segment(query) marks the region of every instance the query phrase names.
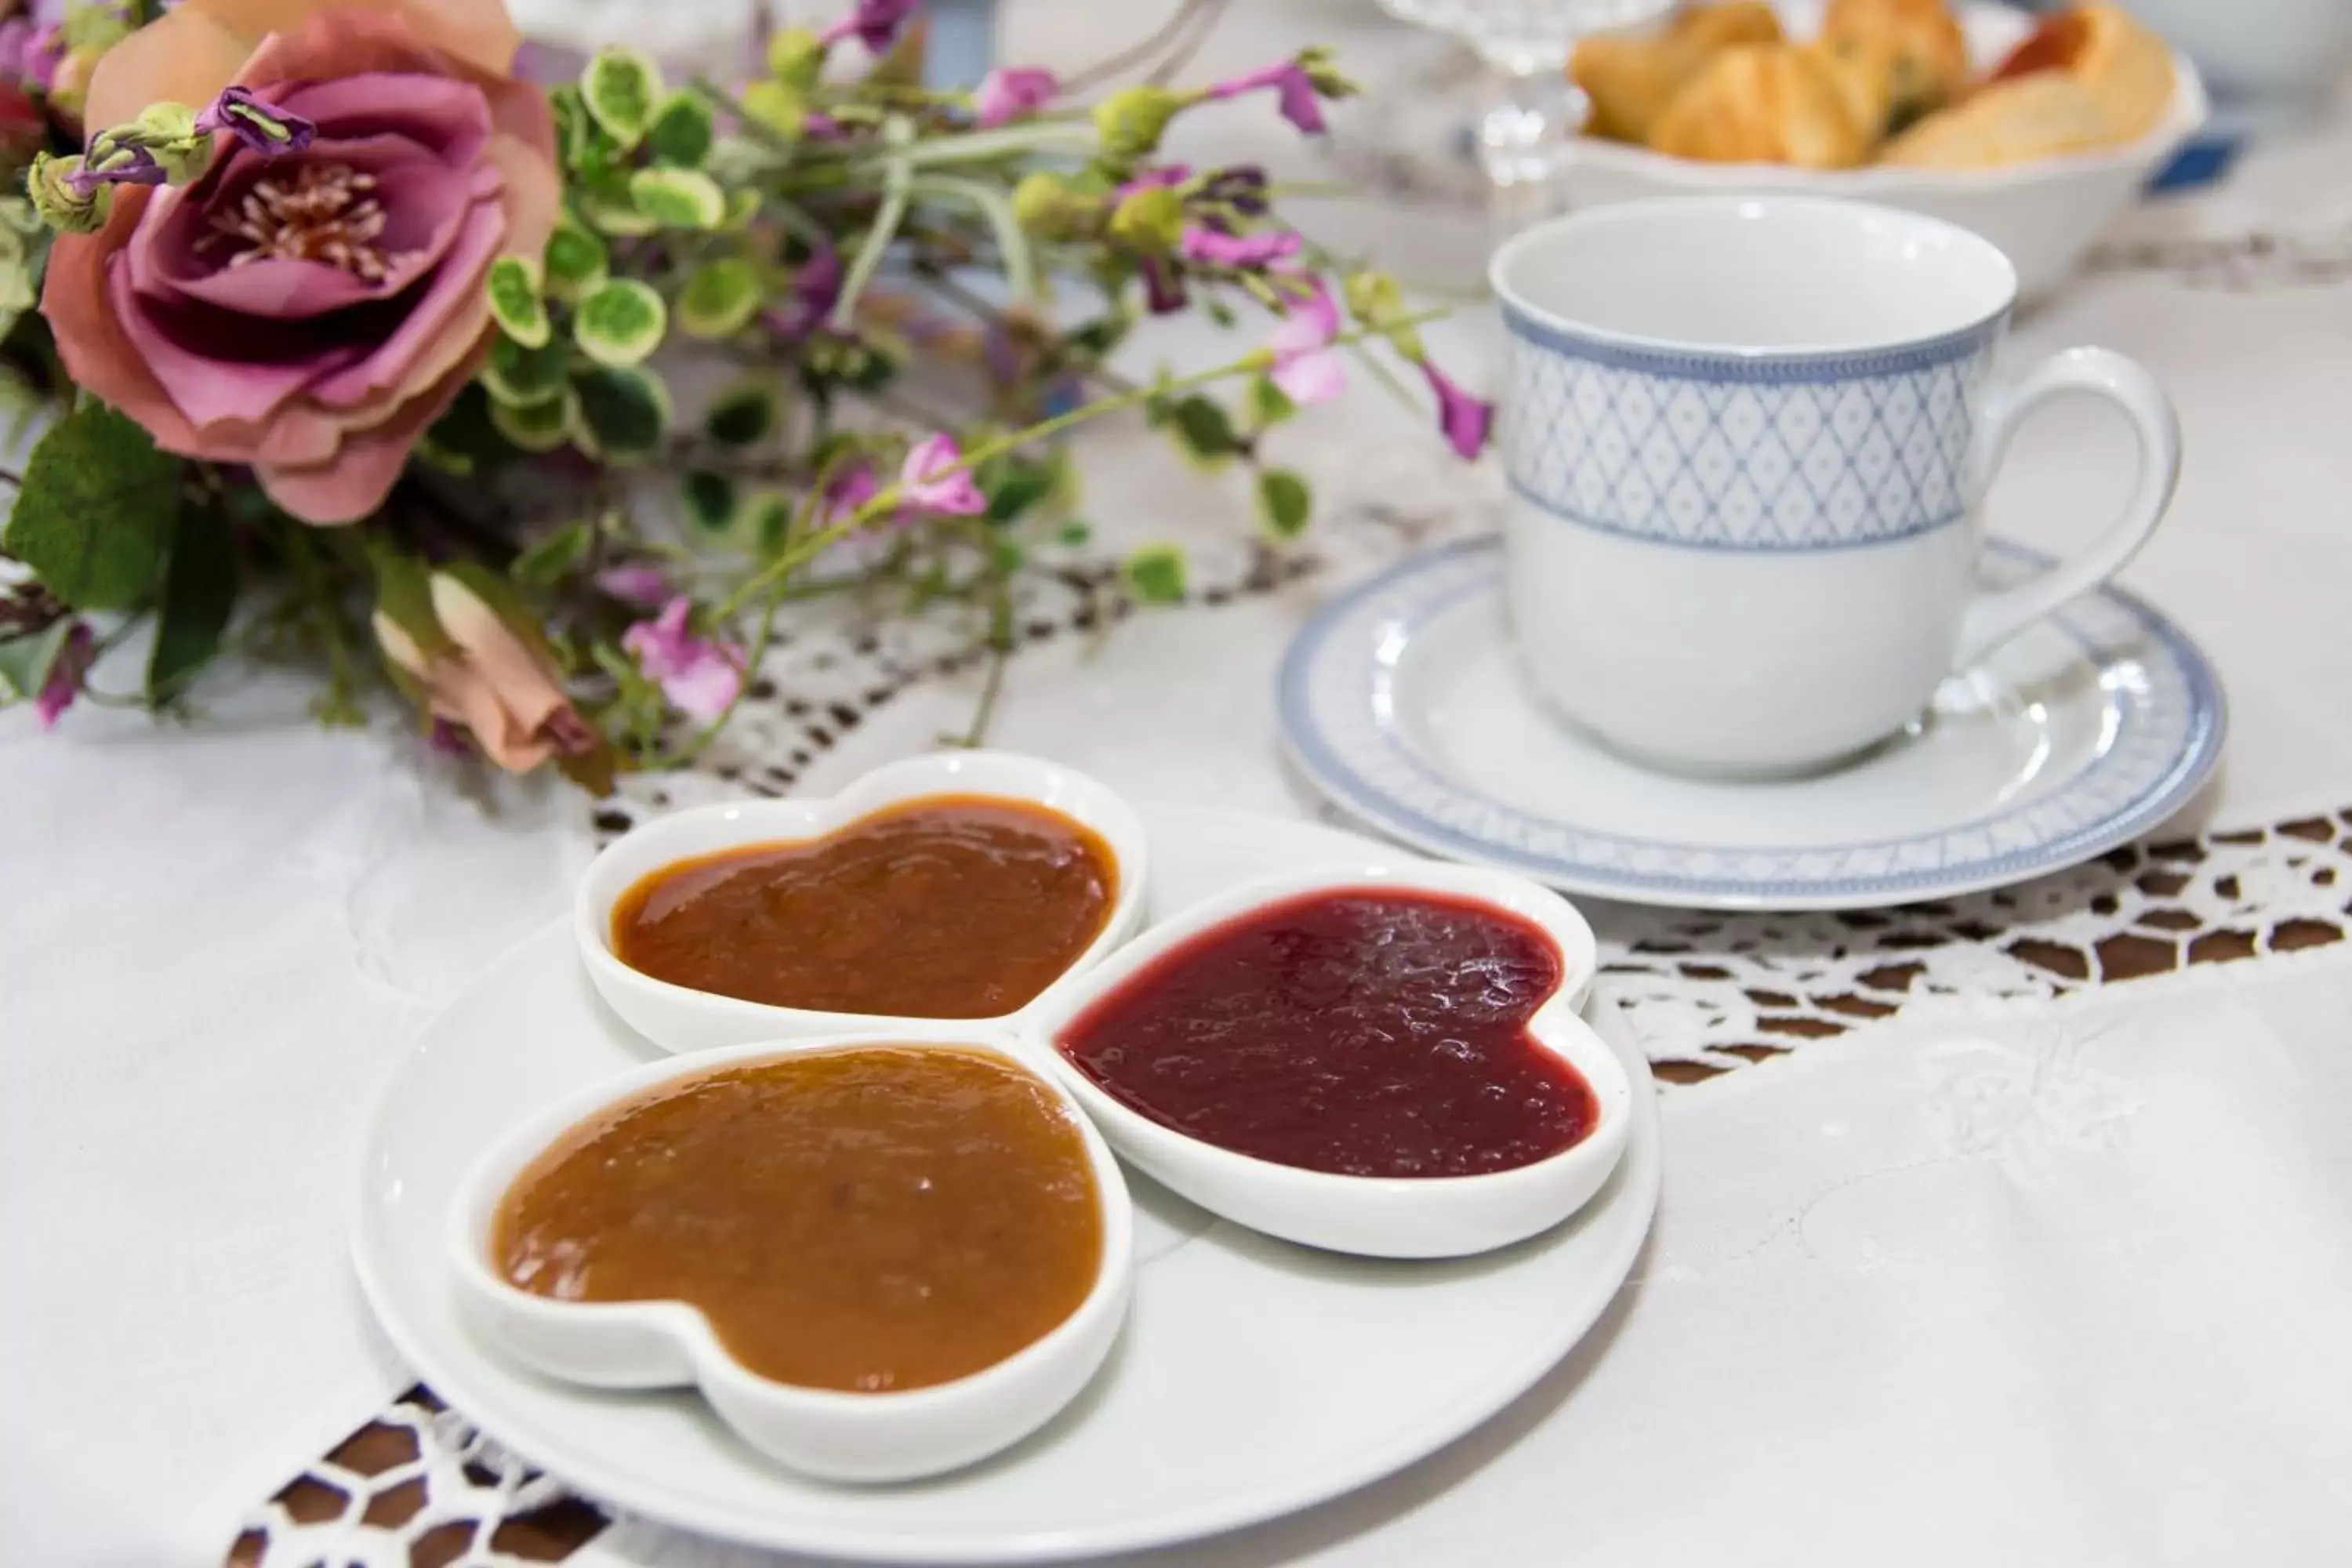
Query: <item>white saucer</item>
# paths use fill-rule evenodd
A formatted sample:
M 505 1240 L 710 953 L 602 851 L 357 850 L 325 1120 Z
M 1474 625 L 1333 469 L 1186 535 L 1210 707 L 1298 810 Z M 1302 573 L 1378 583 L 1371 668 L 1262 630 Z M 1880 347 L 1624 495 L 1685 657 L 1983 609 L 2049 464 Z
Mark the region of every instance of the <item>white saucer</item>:
M 1531 1386 L 1595 1321 L 1626 1276 L 1646 1232 L 1659 1187 L 1659 1139 L 1647 1064 L 1620 1038 L 1612 1043 L 1636 1090 L 1628 1146 L 1611 1181 L 1572 1220 L 1528 1242 L 1468 1260 L 1391 1264 L 1297 1248 L 1219 1220 L 1132 1175 L 1137 1211 L 1133 1309 L 1122 1338 L 1087 1392 L 1037 1435 L 975 1468 L 931 1481 L 864 1489 L 801 1479 L 761 1458 L 690 1392 L 601 1393 L 539 1377 L 494 1353 L 459 1321 L 443 1236 L 446 1209 L 467 1166 L 505 1128 L 576 1088 L 660 1056 L 601 1005 L 582 969 L 568 925 L 556 924 L 506 956 L 425 1030 L 387 1085 L 366 1139 L 353 1248 L 362 1285 L 394 1345 L 436 1394 L 519 1455 L 594 1498 L 677 1527 L 762 1546 L 866 1560 L 977 1563 L 1055 1559 L 1170 1543 L 1276 1517 L 1347 1491 L 1408 1465 L 1470 1430 Z M 1224 889 L 1273 872 L 1393 860 L 1395 851 L 1315 826 L 1197 808 L 1143 809 L 1150 843 L 1152 919 Z
M 2221 688 L 2202 655 L 2176 626 L 2133 595 L 2110 588 L 2079 599 L 1942 687 L 1932 710 L 1907 732 L 1849 765 L 1810 779 L 1758 784 L 1662 776 L 1615 755 L 1537 706 L 1517 676 L 1501 590 L 1504 557 L 1492 539 L 1419 554 L 1328 605 L 1294 640 L 1278 679 L 1282 736 L 1310 784 L 1359 819 L 1423 850 L 1510 869 L 1565 889 L 1640 903 L 1734 909 L 1853 909 L 1950 896 L 2063 868 L 2151 830 L 2187 803 L 2218 763 L 2226 721 Z M 1994 541 L 1987 546 L 1982 574 L 1994 585 L 2021 580 L 2048 563 L 2037 553 Z

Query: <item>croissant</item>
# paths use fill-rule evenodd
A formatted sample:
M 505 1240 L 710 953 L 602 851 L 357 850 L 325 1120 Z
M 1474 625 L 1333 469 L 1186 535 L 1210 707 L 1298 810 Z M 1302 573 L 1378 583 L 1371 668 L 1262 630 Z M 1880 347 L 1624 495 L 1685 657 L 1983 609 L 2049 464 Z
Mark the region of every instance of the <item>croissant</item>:
M 1953 169 L 1991 167 L 2076 152 L 2110 143 L 2115 138 L 2110 120 L 2083 84 L 2063 71 L 2040 71 L 1983 87 L 1960 106 L 1932 114 L 1893 140 L 1883 151 L 1880 161 L 1887 164 Z
M 1643 142 L 1668 100 L 1716 52 L 1733 44 L 1779 41 L 1782 34 L 1772 8 L 1758 0 L 1736 0 L 1732 3 L 1685 9 L 1655 37 L 1597 35 L 1580 43 L 1571 59 L 1569 76 L 1591 101 L 1591 133 L 1630 142 Z
M 1886 129 L 1898 129 L 1958 97 L 1969 79 L 1970 68 L 1965 35 L 1942 0 L 1831 0 L 1818 37 L 1823 48 L 1852 62 L 1854 68 L 1885 72 L 1889 103 Z
M 1784 44 L 1742 45 L 1721 51 L 1675 94 L 1655 128 L 1650 145 L 1667 155 L 1716 162 L 1769 163 L 1820 169 L 1850 167 L 1862 162 L 1872 145 L 1837 82 L 1815 51 Z
M 2091 4 L 2049 16 L 1992 71 L 1991 81 L 2019 80 L 2041 72 L 2063 71 L 2083 86 L 2108 120 L 2113 141 L 2132 142 L 2152 131 L 2169 109 L 2176 87 L 2170 50 L 2159 37 L 2112 4 Z

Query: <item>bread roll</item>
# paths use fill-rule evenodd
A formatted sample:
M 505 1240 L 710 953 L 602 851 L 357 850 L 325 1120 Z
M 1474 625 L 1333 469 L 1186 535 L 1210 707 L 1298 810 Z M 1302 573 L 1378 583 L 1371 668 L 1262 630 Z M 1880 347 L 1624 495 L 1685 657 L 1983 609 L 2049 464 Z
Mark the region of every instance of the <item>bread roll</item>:
M 1669 99 L 1718 51 L 1734 44 L 1779 41 L 1782 33 L 1771 7 L 1756 0 L 1737 0 L 1730 4 L 1698 6 L 1681 11 L 1655 36 L 1600 35 L 1580 41 L 1570 61 L 1570 77 L 1590 98 L 1593 110 L 1587 129 L 1592 134 L 1632 142 L 1645 142 Z
M 1720 52 L 1676 92 L 1656 127 L 1650 145 L 1667 155 L 1715 162 L 1780 163 L 1815 169 L 1847 168 L 1864 161 L 1871 142 L 1848 106 L 1847 98 L 1814 50 L 1784 44 L 1741 45 Z
M 1985 86 L 1961 105 L 1931 115 L 1892 141 L 1884 150 L 1880 162 L 1892 165 L 1952 169 L 1995 167 L 2099 147 L 2114 140 L 2111 123 L 2089 92 L 2067 72 L 2043 71 Z
M 1854 66 L 1885 72 L 1889 100 L 1888 127 L 1897 130 L 1959 97 L 1969 79 L 1970 69 L 1965 36 L 1943 0 L 1830 0 L 1819 40 L 1824 50 L 1853 62 Z
M 2049 71 L 2063 71 L 2082 85 L 2106 117 L 2114 142 L 2132 142 L 2154 130 L 2170 109 L 2176 86 L 2170 49 L 2162 39 L 2113 4 L 2090 4 L 2048 16 L 1992 73 L 1992 81 L 2010 81 Z

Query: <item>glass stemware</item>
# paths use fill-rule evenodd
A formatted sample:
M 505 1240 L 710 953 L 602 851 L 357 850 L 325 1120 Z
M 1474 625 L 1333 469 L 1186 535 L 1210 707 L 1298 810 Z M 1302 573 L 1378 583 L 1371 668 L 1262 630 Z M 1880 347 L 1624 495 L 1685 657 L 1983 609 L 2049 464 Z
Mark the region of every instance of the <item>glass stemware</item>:
M 1478 124 L 1476 141 L 1497 225 L 1506 234 L 1543 215 L 1563 149 L 1583 125 L 1587 109 L 1584 95 L 1569 81 L 1566 68 L 1578 39 L 1586 34 L 1636 25 L 1670 9 L 1674 0 L 1379 0 L 1384 10 L 1402 20 L 1454 35 L 1475 49 L 1491 79 L 1487 110 Z

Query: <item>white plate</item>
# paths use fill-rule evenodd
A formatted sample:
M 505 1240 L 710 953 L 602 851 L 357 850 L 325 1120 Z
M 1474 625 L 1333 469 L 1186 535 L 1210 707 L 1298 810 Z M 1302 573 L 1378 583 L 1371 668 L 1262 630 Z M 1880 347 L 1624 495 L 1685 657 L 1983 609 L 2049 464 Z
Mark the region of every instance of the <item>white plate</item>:
M 462 1325 L 444 1252 L 445 1212 L 467 1165 L 507 1127 L 555 1098 L 658 1055 L 601 1005 L 580 966 L 568 927 L 556 924 L 514 951 L 427 1028 L 388 1083 L 366 1139 L 353 1248 L 362 1284 L 393 1342 L 436 1394 L 522 1457 L 598 1499 L 679 1528 L 775 1548 L 876 1560 L 968 1563 L 1031 1561 L 1167 1544 L 1268 1519 L 1338 1495 L 1400 1468 L 1470 1430 L 1528 1388 L 1583 1335 L 1623 1281 L 1646 1232 L 1659 1184 L 1659 1143 L 1646 1063 L 1613 1044 L 1637 1092 L 1628 1149 L 1602 1193 L 1564 1226 L 1529 1242 L 1468 1260 L 1400 1264 L 1313 1253 L 1220 1221 L 1138 1177 L 1135 1301 L 1124 1336 L 1090 1389 L 1036 1436 L 973 1468 L 937 1480 L 880 1489 L 796 1479 L 745 1447 L 692 1393 L 605 1394 L 545 1380 L 498 1357 Z M 1151 844 L 1153 918 L 1248 879 L 1285 870 L 1393 860 L 1394 851 L 1313 826 L 1195 808 L 1144 810 Z
M 1284 742 L 1307 780 L 1349 813 L 1406 843 L 1453 858 L 1495 865 L 1568 890 L 1654 905 L 1740 909 L 1854 909 L 1949 896 L 2062 869 L 2151 830 L 2187 803 L 2218 762 L 2226 721 L 2221 685 L 2201 654 L 2174 625 L 2132 595 L 2109 588 L 2077 600 L 1942 687 L 1932 710 L 1906 733 L 1852 764 L 1811 778 L 1766 784 L 1663 776 L 1618 757 L 1554 718 L 1525 692 L 1516 667 L 1502 596 L 1502 550 L 1482 539 L 1415 556 L 1326 607 L 1293 641 L 1279 679 Z M 1981 574 L 1996 586 L 2021 580 L 2049 563 L 2021 547 L 1990 542 Z

